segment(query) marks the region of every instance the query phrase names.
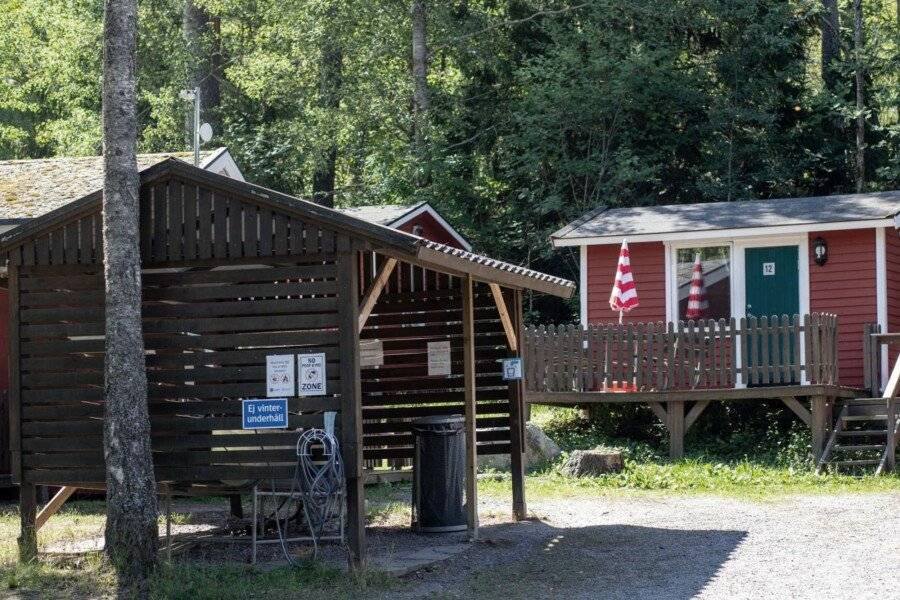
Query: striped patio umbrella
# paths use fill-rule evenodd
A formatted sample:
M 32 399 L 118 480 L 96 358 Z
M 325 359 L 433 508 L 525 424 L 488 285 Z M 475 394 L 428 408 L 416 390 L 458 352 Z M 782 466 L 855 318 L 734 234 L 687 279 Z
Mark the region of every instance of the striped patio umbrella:
M 688 299 L 687 307 L 685 315 L 687 319 L 698 319 L 705 316 L 709 306 L 704 285 L 704 277 L 700 253 L 697 253 L 693 267 Z
M 611 309 L 619 312 L 619 321 L 622 322 L 623 314 L 639 306 L 638 296 L 630 265 L 630 258 L 627 240 L 623 240 L 620 251 L 615 279 L 609 302 Z

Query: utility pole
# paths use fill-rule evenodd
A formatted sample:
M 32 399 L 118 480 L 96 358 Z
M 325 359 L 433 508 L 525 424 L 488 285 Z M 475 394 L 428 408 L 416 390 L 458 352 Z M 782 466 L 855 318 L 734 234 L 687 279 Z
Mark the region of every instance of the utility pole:
M 194 157 L 194 165 L 199 167 L 200 159 L 200 123 L 201 95 L 199 86 L 189 90 L 182 90 L 178 96 L 185 101 L 191 101 L 193 105 L 192 134 L 192 146 Z

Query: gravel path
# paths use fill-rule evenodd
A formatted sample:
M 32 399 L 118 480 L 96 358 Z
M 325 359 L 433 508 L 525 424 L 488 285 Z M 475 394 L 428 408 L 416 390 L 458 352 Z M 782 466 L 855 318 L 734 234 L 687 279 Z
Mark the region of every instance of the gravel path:
M 521 523 L 508 523 L 500 519 L 484 524 L 481 544 L 427 570 L 408 575 L 402 588 L 389 593 L 390 598 L 469 598 L 678 599 L 853 598 L 900 598 L 900 494 L 791 497 L 766 503 L 708 497 L 604 499 L 593 500 L 573 499 L 533 502 L 529 507 L 538 519 Z M 505 506 L 483 503 L 482 510 L 505 511 Z M 373 541 L 392 537 L 373 530 Z

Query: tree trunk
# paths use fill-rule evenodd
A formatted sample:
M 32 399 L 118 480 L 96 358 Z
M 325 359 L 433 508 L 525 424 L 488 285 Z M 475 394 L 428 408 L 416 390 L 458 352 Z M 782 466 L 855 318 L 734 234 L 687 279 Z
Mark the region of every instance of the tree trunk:
M 856 91 L 856 174 L 856 192 L 865 192 L 865 126 L 866 122 L 865 113 L 865 87 L 864 42 L 862 0 L 853 0 L 854 24 L 855 87 Z
M 320 60 L 318 104 L 332 115 L 332 120 L 340 104 L 342 80 L 343 52 L 338 37 L 333 33 L 325 33 Z M 313 177 L 313 198 L 317 203 L 330 207 L 334 207 L 334 194 L 336 175 L 336 164 L 338 152 L 335 133 L 331 132 L 329 143 L 318 162 Z M 337 2 L 332 2 L 327 11 L 327 22 L 333 24 L 337 18 Z
M 413 133 L 414 155 L 421 161 L 426 159 L 426 141 L 428 121 L 429 97 L 427 78 L 427 68 L 428 54 L 426 36 L 426 27 L 427 17 L 425 0 L 412 0 L 411 7 L 412 37 L 412 68 L 413 90 Z
M 152 461 L 147 400 L 147 385 L 141 321 L 141 268 L 138 241 L 139 216 L 138 203 L 139 179 L 136 160 L 136 66 L 137 0 L 105 0 L 102 105 L 104 153 L 103 238 L 106 322 L 105 331 L 105 390 L 104 450 L 107 490 L 106 553 L 119 572 L 120 585 L 146 595 L 146 577 L 155 564 L 158 543 L 156 490 Z
M 835 68 L 840 60 L 840 14 L 837 0 L 821 0 L 824 11 L 821 18 L 821 76 L 827 90 L 834 92 L 839 76 Z
M 193 0 L 185 0 L 182 18 L 182 31 L 188 55 L 187 76 L 187 87 L 191 89 L 199 86 L 201 101 L 201 121 L 209 122 L 213 126 L 214 132 L 219 133 L 219 122 L 217 112 L 221 102 L 221 92 L 220 81 L 222 66 L 220 27 L 220 18 L 212 16 L 203 8 L 195 4 Z M 186 139 L 189 146 L 193 144 L 193 111 L 188 111 L 186 118 Z

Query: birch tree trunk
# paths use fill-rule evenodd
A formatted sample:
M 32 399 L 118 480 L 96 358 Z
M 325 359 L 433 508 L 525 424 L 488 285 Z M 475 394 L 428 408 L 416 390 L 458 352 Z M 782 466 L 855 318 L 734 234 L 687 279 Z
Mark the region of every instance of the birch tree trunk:
M 103 76 L 102 101 L 104 160 L 103 229 L 106 322 L 105 333 L 105 387 L 104 454 L 106 466 L 107 514 L 105 533 L 106 553 L 119 572 L 120 586 L 146 595 L 146 577 L 155 563 L 158 543 L 156 490 L 151 454 L 144 347 L 141 322 L 141 268 L 138 241 L 139 216 L 138 205 L 139 178 L 136 161 L 136 64 L 137 0 L 106 0 L 104 18 Z
M 825 86 L 829 91 L 834 92 L 839 76 L 835 68 L 840 59 L 840 14 L 837 0 L 822 0 L 823 12 L 821 19 L 821 76 Z
M 427 67 L 428 55 L 426 35 L 427 11 L 424 0 L 412 0 L 411 6 L 412 40 L 412 68 L 413 90 L 413 136 L 414 154 L 418 160 L 426 160 L 426 143 L 429 103 L 429 97 L 427 79 Z
M 855 164 L 856 192 L 865 192 L 865 127 L 866 123 L 865 110 L 865 72 L 863 52 L 864 48 L 864 40 L 862 0 L 853 0 L 854 22 L 854 41 L 856 108 L 856 159 Z

